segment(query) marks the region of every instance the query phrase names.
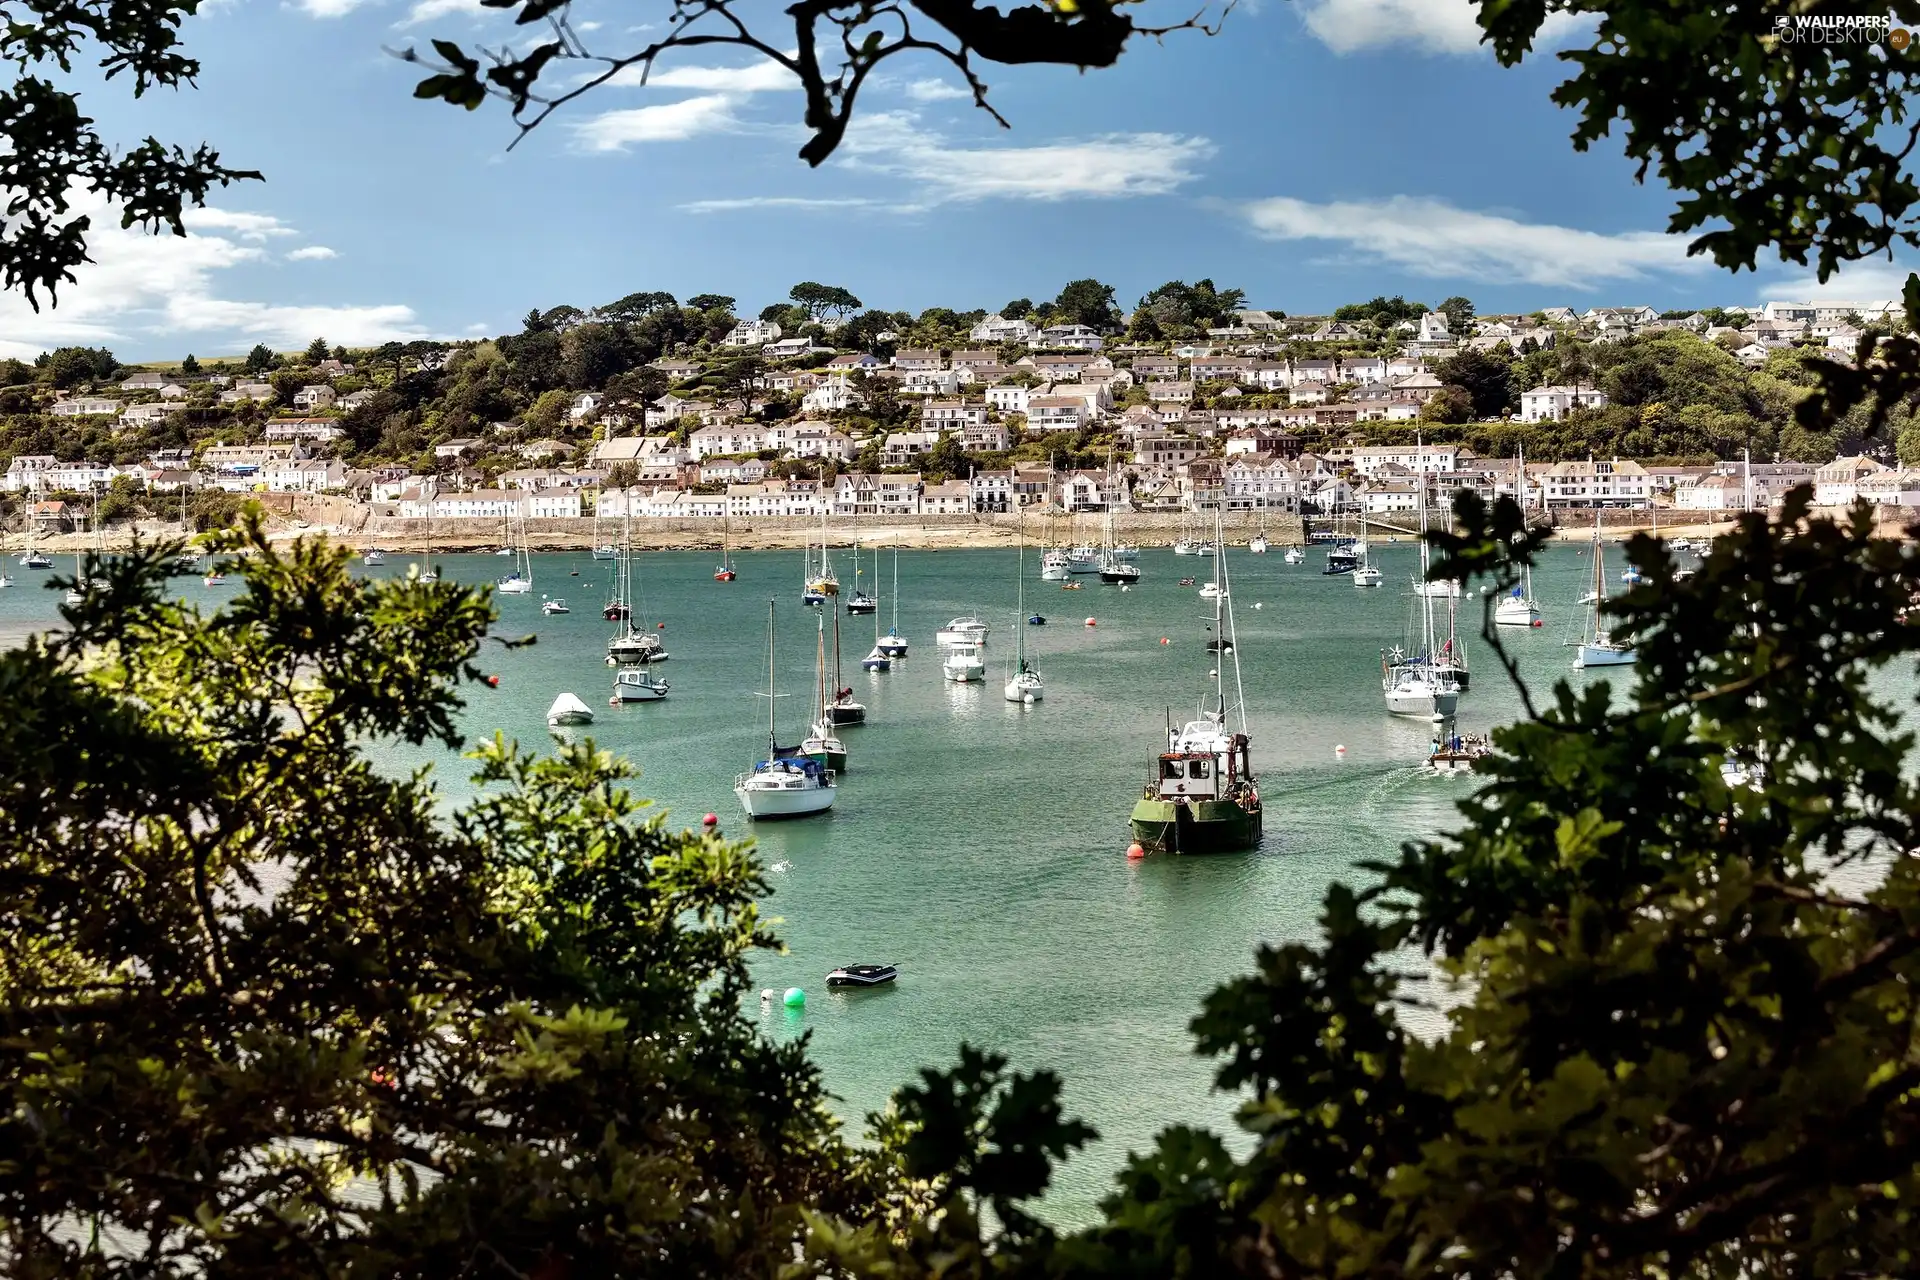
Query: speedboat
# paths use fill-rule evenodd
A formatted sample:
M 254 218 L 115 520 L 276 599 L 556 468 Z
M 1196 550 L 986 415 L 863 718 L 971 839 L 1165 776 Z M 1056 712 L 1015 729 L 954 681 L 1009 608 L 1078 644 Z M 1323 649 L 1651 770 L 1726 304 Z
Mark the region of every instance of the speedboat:
M 640 665 L 668 660 L 669 656 L 658 635 L 652 632 L 630 631 L 611 640 L 608 645 L 608 661 L 616 665 Z
M 497 589 L 500 593 L 518 595 L 531 593 L 532 581 L 516 572 L 508 575 L 498 580 Z
M 870 652 L 861 662 L 863 669 L 870 671 L 877 671 L 881 672 L 890 671 L 892 657 L 884 651 L 881 645 L 876 644 Z
M 749 817 L 756 820 L 801 817 L 826 811 L 832 806 L 836 792 L 835 773 L 815 760 L 801 755 L 760 760 L 751 772 L 737 776 L 734 792 Z
M 385 564 L 385 553 L 377 548 L 369 548 L 363 552 L 362 559 L 364 564 L 368 566 L 378 566 Z
M 909 647 L 908 643 L 904 638 L 899 636 L 896 630 L 890 629 L 886 635 L 880 638 L 876 645 L 877 650 L 890 658 L 898 658 L 907 656 Z
M 563 692 L 556 699 L 547 713 L 547 724 L 551 727 L 590 724 L 593 720 L 593 713 L 587 705 L 571 692 Z
M 854 964 L 836 968 L 827 975 L 826 980 L 829 987 L 873 987 L 893 983 L 898 975 L 897 966 L 890 964 Z
M 612 696 L 609 702 L 618 703 L 659 700 L 666 698 L 670 688 L 668 682 L 648 671 L 640 670 L 623 670 L 616 672 Z
M 853 594 L 848 597 L 844 606 L 847 614 L 873 614 L 877 607 L 877 600 L 861 591 L 856 590 Z
M 962 616 L 953 619 L 942 629 L 936 633 L 936 642 L 943 647 L 962 645 L 984 646 L 989 632 L 989 625 L 974 616 Z
M 943 673 L 948 681 L 958 683 L 968 683 L 982 680 L 984 676 L 984 664 L 978 643 L 962 642 L 952 646 L 942 664 Z
M 565 599 L 549 598 L 543 600 L 542 609 L 543 615 L 548 616 L 571 613 Z
M 1383 580 L 1383 572 L 1378 567 L 1367 565 L 1354 570 L 1352 577 L 1352 584 L 1357 588 L 1381 587 Z
M 1214 599 L 1222 597 L 1225 593 L 1216 582 L 1210 581 L 1199 587 L 1198 594 L 1201 599 Z

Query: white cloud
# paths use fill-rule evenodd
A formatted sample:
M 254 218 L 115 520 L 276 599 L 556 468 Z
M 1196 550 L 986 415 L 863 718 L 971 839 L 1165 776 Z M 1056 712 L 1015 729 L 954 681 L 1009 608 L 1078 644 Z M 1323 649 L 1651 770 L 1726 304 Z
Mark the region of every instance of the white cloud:
M 1384 199 L 1317 204 L 1285 197 L 1254 201 L 1238 208 L 1255 233 L 1270 240 L 1326 242 L 1347 247 L 1359 260 L 1395 266 L 1412 274 L 1432 278 L 1512 282 L 1586 289 L 1605 281 L 1643 278 L 1654 272 L 1703 272 L 1713 269 L 1709 259 L 1686 257 L 1686 238 L 1651 231 L 1605 234 L 1548 224 L 1528 224 L 1509 217 L 1463 210 L 1432 198 L 1399 196 Z
M 318 245 L 303 246 L 290 252 L 286 255 L 287 261 L 315 261 L 335 259 L 340 255 L 330 247 Z
M 231 231 L 246 241 L 260 243 L 271 237 L 283 237 L 297 234 L 295 230 L 272 215 L 205 207 L 185 210 L 182 221 L 191 229 Z
M 914 197 L 921 205 L 998 198 L 1052 201 L 1073 198 L 1117 198 L 1167 194 L 1198 177 L 1194 166 L 1215 154 L 1209 140 L 1162 133 L 1116 134 L 1023 147 L 967 147 L 954 145 L 938 134 L 920 128 L 911 113 L 869 114 L 850 131 L 843 146 L 848 167 L 881 171 L 909 179 L 915 184 Z
M 799 81 L 785 66 L 769 59 L 762 59 L 741 67 L 693 66 L 655 67 L 650 75 L 638 64 L 624 68 L 608 81 L 609 85 L 631 87 L 674 88 L 713 93 L 746 94 L 799 89 Z
M 327 19 L 343 17 L 361 6 L 368 0 L 299 0 L 299 7 L 310 17 Z
M 455 15 L 483 16 L 495 11 L 489 11 L 477 0 L 417 0 L 405 17 L 394 25 L 401 28 L 410 27 Z M 319 0 L 320 3 L 358 3 L 360 0 Z
M 1475 19 L 1476 7 L 1472 0 L 1306 0 L 1299 8 L 1308 31 L 1338 54 L 1387 46 L 1406 46 L 1429 53 L 1466 54 L 1481 48 L 1482 30 Z M 1535 41 L 1535 49 L 1546 48 L 1585 23 L 1576 15 L 1558 13 L 1549 15 Z
M 1787 276 L 1765 283 L 1760 301 L 1774 300 L 1853 301 L 1860 302 L 1900 300 L 1908 274 L 1920 268 L 1896 263 L 1871 262 L 1844 265 L 1823 285 L 1812 272 Z
M 576 144 L 580 149 L 593 152 L 619 151 L 634 143 L 683 141 L 705 133 L 729 130 L 737 123 L 732 112 L 733 99 L 724 94 L 708 94 L 672 103 L 606 112 L 573 125 Z
M 867 198 L 820 198 L 773 196 L 760 197 L 726 198 L 694 201 L 678 206 L 683 211 L 699 213 L 721 212 L 763 208 L 782 208 L 802 210 L 875 207 L 884 202 Z
M 58 306 L 35 313 L 18 293 L 0 294 L 0 355 L 30 356 L 59 345 L 76 344 L 172 351 L 222 344 L 239 350 L 259 340 L 280 346 L 303 344 L 322 332 L 332 341 L 355 345 L 429 336 L 411 309 L 399 304 L 356 306 L 286 305 L 218 297 L 214 275 L 223 270 L 272 260 L 258 239 L 296 232 L 270 216 L 217 209 L 196 210 L 187 215 L 188 236 L 151 236 L 135 228 L 121 229 L 116 213 L 98 196 L 76 191 L 70 199 L 76 211 L 93 215 L 88 249 L 95 261 L 75 269 L 76 282 L 60 289 Z
M 916 101 L 926 103 L 948 100 L 971 99 L 972 95 L 969 90 L 959 85 L 935 78 L 915 80 L 904 87 L 906 95 Z

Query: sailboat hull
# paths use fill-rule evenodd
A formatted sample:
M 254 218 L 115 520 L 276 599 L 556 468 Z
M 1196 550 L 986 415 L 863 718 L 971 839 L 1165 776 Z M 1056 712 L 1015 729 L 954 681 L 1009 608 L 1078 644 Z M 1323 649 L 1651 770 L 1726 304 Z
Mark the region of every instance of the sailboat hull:
M 1588 643 L 1579 645 L 1574 665 L 1579 669 L 1613 666 L 1631 666 L 1637 661 L 1633 649 L 1624 649 Z
M 1428 688 L 1415 686 L 1385 690 L 1386 709 L 1393 715 L 1429 719 L 1436 715 L 1443 717 L 1453 716 L 1457 712 L 1458 696 L 1457 691 L 1434 691 Z
M 835 788 L 828 786 L 789 790 L 750 787 L 743 784 L 736 786 L 735 793 L 749 817 L 757 821 L 805 817 L 830 810 L 835 797 Z
M 1260 843 L 1263 833 L 1262 810 L 1258 807 L 1249 809 L 1229 800 L 1173 801 L 1144 797 L 1136 802 L 1129 821 L 1134 839 L 1150 850 L 1178 854 L 1207 854 L 1250 850 Z

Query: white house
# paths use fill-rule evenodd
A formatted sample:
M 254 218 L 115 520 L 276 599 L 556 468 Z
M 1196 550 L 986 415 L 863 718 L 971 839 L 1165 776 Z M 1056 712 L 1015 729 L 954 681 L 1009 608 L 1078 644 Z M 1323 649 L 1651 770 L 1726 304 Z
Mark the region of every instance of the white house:
M 335 391 L 331 386 L 323 384 L 315 384 L 302 387 L 293 397 L 293 408 L 303 412 L 311 412 L 333 406 L 337 398 Z
M 1033 396 L 1028 401 L 1026 410 L 1029 428 L 1041 431 L 1078 431 L 1088 421 L 1088 406 L 1085 399 L 1075 396 Z
M 988 316 L 970 329 L 969 340 L 985 343 L 1028 343 L 1035 333 L 1035 327 L 1024 319 L 1009 320 L 996 313 Z
M 733 348 L 763 347 L 780 339 L 782 335 L 782 328 L 775 322 L 756 320 L 741 320 L 723 339 L 723 345 Z
M 1029 402 L 1032 397 L 1032 388 L 1017 385 L 987 387 L 984 394 L 987 404 L 1002 414 L 1019 413 L 1028 413 Z
M 582 498 L 578 489 L 569 487 L 524 492 L 520 497 L 521 514 L 528 519 L 555 518 L 576 518 L 582 515 Z
M 345 476 L 345 466 L 337 459 L 290 459 L 271 462 L 265 467 L 263 475 L 268 491 L 317 493 L 325 490 L 342 488 Z
M 343 430 L 331 420 L 322 418 L 298 418 L 270 420 L 265 429 L 265 438 L 270 441 L 285 441 L 308 440 L 322 442 L 334 440 L 344 435 Z
M 1545 506 L 1606 506 L 1644 508 L 1650 505 L 1654 481 L 1642 465 L 1635 461 L 1613 459 L 1558 462 L 1549 467 L 1542 478 L 1542 493 Z
M 1085 325 L 1069 324 L 1047 327 L 1029 339 L 1029 347 L 1034 348 L 1068 348 L 1087 351 L 1099 351 L 1103 345 L 1103 338 L 1097 331 Z
M 1886 469 L 1878 462 L 1863 455 L 1837 459 L 1821 467 L 1815 474 L 1815 504 L 1823 506 L 1849 506 L 1861 495 L 1862 487 L 1867 480 Z
M 257 382 L 242 382 L 219 394 L 220 404 L 229 405 L 249 401 L 269 401 L 274 399 L 276 394 L 270 384 Z
M 95 397 L 75 397 L 58 401 L 52 407 L 51 412 L 54 417 L 110 416 L 118 416 L 123 408 L 120 401 Z
M 119 425 L 126 427 L 145 425 L 164 421 L 176 410 L 176 406 L 162 402 L 126 406 L 118 420 Z
M 700 428 L 690 434 L 688 441 L 690 459 L 698 461 L 710 456 L 754 453 L 766 447 L 764 433 L 761 428 L 750 424 L 719 424 Z
M 921 421 L 923 428 L 937 432 L 944 431 L 962 432 L 969 427 L 984 427 L 988 420 L 988 408 L 985 402 L 971 403 L 961 400 L 931 400 L 922 408 Z
M 1352 465 L 1362 476 L 1371 477 L 1375 472 L 1388 465 L 1403 468 L 1409 472 L 1433 474 L 1451 472 L 1459 467 L 1461 448 L 1456 445 L 1402 445 L 1391 446 L 1365 446 L 1354 448 L 1352 455 Z
M 1521 392 L 1521 420 L 1527 422 L 1556 421 L 1563 420 L 1576 408 L 1595 409 L 1607 404 L 1607 396 L 1596 388 L 1548 385 Z

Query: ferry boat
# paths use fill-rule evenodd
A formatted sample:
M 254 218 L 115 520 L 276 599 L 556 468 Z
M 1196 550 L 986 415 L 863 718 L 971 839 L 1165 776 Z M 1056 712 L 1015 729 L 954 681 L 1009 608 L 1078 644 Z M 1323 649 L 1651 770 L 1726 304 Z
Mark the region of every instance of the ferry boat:
M 1145 850 L 1185 854 L 1229 852 L 1257 847 L 1263 832 L 1263 810 L 1251 761 L 1240 669 L 1236 648 L 1226 650 L 1232 661 L 1234 702 L 1227 700 L 1226 663 L 1214 658 L 1211 707 L 1177 729 L 1168 717 L 1166 748 L 1154 761 L 1153 773 L 1132 810 L 1130 825 L 1134 840 Z M 1234 635 L 1226 565 L 1215 543 L 1215 580 L 1224 587 L 1215 598 L 1213 635 L 1232 645 Z M 1228 723 L 1237 710 L 1238 729 Z

